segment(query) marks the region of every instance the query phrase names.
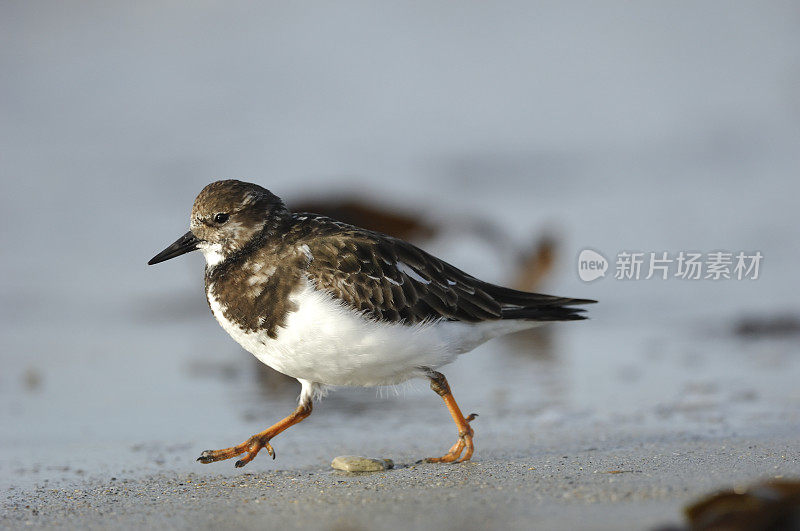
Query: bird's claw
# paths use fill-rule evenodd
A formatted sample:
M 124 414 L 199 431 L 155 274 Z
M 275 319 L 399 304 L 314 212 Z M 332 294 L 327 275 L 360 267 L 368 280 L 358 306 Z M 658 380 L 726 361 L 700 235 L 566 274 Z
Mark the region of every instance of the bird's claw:
M 219 450 L 204 450 L 196 460 L 201 463 L 206 464 L 235 457 L 245 453 L 244 457 L 236 461 L 234 465 L 237 469 L 243 467 L 248 463 L 253 460 L 261 449 L 265 449 L 270 456 L 275 460 L 276 454 L 268 439 L 254 436 L 245 442 L 239 445 L 230 448 Z
M 444 456 L 435 458 L 427 458 L 423 461 L 430 463 L 445 462 L 464 462 L 470 460 L 474 452 L 473 436 L 474 432 L 469 424 L 473 420 L 479 415 L 472 413 L 465 418 L 466 427 L 463 431 L 459 432 L 459 439 Z
M 213 459 L 212 455 L 214 451 L 212 450 L 205 450 L 201 453 L 200 457 L 198 457 L 196 461 L 197 461 L 204 464 L 208 464 L 214 462 L 214 457 Z

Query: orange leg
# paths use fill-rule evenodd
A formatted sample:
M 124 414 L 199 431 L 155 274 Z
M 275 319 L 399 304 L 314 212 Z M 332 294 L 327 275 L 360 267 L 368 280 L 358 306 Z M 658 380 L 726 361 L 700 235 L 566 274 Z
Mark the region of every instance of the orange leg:
M 431 389 L 442 397 L 458 428 L 459 432 L 459 439 L 444 456 L 436 458 L 427 458 L 426 462 L 462 462 L 470 460 L 474 451 L 473 437 L 474 433 L 469 423 L 478 415 L 473 413 L 466 417 L 464 417 L 451 392 L 447 381 L 443 374 L 431 370 L 429 375 L 431 382 Z
M 270 444 L 270 440 L 288 428 L 300 422 L 310 415 L 312 411 L 312 404 L 310 400 L 300 404 L 293 413 L 265 430 L 252 436 L 245 442 L 233 447 L 219 450 L 209 450 L 203 451 L 197 461 L 206 464 L 235 457 L 245 453 L 247 454 L 235 463 L 235 467 L 242 467 L 254 459 L 261 449 L 265 449 L 274 460 L 276 453 Z

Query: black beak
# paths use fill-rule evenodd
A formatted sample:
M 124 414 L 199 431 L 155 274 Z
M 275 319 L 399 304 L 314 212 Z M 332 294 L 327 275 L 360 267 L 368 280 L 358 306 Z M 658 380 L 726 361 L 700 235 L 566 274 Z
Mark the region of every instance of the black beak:
M 168 247 L 149 260 L 148 265 L 153 265 L 168 260 L 197 249 L 197 246 L 200 241 L 194 235 L 191 231 L 189 231 Z

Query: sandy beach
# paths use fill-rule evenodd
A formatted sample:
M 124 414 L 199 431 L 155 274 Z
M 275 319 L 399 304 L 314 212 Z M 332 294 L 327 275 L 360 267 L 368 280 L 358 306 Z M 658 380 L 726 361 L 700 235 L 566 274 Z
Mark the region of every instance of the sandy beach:
M 681 508 L 715 489 L 745 485 L 756 479 L 800 477 L 800 463 L 795 436 L 652 440 L 602 445 L 592 448 L 548 449 L 526 457 L 500 453 L 465 464 L 448 466 L 399 461 L 394 471 L 357 474 L 334 471 L 325 465 L 287 470 L 265 470 L 223 475 L 202 471 L 186 474 L 164 473 L 131 480 L 122 475 L 105 481 L 88 481 L 59 488 L 40 487 L 26 492 L 13 492 L 2 506 L 2 528 L 72 529 L 140 528 L 189 529 L 253 529 L 276 528 L 342 530 L 375 529 L 553 529 L 638 530 L 685 523 Z

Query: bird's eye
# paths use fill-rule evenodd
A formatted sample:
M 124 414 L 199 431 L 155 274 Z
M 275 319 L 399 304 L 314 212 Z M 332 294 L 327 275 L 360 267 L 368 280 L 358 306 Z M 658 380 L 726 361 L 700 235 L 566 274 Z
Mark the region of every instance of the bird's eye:
M 216 214 L 215 214 L 213 219 L 215 223 L 219 224 L 223 224 L 228 221 L 229 217 L 230 217 L 229 214 L 225 213 L 218 213 Z

